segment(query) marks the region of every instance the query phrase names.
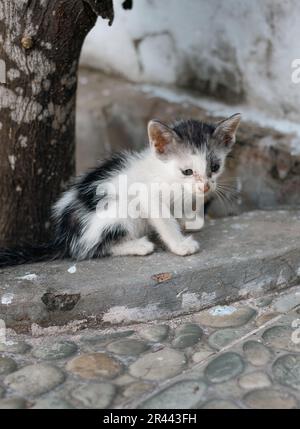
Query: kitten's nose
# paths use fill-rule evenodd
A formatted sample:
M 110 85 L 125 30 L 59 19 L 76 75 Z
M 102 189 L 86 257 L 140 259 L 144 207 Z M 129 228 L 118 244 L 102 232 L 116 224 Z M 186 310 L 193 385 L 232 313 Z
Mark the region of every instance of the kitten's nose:
M 203 193 L 205 194 L 209 192 L 210 190 L 210 184 L 207 182 L 201 181 L 203 182 L 199 183 L 199 190 Z
M 205 183 L 204 188 L 204 192 L 205 194 L 209 192 L 210 191 L 210 187 L 209 183 Z

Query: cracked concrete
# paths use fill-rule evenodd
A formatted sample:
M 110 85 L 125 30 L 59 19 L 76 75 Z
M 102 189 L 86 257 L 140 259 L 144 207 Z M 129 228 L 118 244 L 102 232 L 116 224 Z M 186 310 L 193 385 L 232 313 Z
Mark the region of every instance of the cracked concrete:
M 185 258 L 178 257 L 158 249 L 152 256 L 140 258 L 109 258 L 78 263 L 75 270 L 69 270 L 75 263 L 70 261 L 50 262 L 2 270 L 0 274 L 0 317 L 6 324 L 20 332 L 30 331 L 32 324 L 43 327 L 60 326 L 76 322 L 84 326 L 107 326 L 162 319 L 168 319 L 221 304 L 236 302 L 251 297 L 259 297 L 271 292 L 276 292 L 297 284 L 300 279 L 300 211 L 261 211 L 251 212 L 235 217 L 207 221 L 205 227 L 197 236 L 201 246 L 200 254 Z M 9 292 L 10 296 L 9 301 L 3 299 Z

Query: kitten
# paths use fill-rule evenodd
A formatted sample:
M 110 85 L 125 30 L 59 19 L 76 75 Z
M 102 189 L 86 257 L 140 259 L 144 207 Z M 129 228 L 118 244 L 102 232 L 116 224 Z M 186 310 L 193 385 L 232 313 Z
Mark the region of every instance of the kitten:
M 236 134 L 241 118 L 239 113 L 214 126 L 194 120 L 184 120 L 169 126 L 157 120 L 152 120 L 148 126 L 148 131 L 150 146 L 139 153 L 122 153 L 114 156 L 90 172 L 77 179 L 55 204 L 53 210 L 53 218 L 56 228 L 55 241 L 47 245 L 23 249 L 0 250 L 0 266 L 14 265 L 29 262 L 68 257 L 79 260 L 108 256 L 143 256 L 151 254 L 155 248 L 154 244 L 150 239 L 151 233 L 155 233 L 167 249 L 176 255 L 185 256 L 194 254 L 199 251 L 199 244 L 190 236 L 184 236 L 182 229 L 192 225 L 192 229 L 201 229 L 203 222 L 203 213 L 191 211 L 181 216 L 176 216 L 174 212 L 174 203 L 183 198 L 189 207 L 193 207 L 195 202 L 207 200 L 217 190 L 217 182 L 225 167 L 225 161 L 235 142 Z M 153 183 L 168 185 L 179 185 L 172 192 L 170 201 L 165 201 L 160 188 L 153 189 Z M 135 208 L 134 214 L 120 215 L 118 209 L 124 203 Z M 139 183 L 143 191 L 135 195 L 127 190 L 134 189 Z M 156 212 L 156 216 L 149 215 L 149 204 L 151 208 L 151 213 Z

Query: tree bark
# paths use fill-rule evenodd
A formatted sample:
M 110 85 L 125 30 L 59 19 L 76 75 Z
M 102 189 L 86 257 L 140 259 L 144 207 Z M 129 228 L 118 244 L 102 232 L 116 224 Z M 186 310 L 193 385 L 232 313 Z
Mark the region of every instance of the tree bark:
M 51 206 L 75 171 L 75 115 L 78 63 L 83 41 L 95 23 L 98 15 L 108 19 L 111 25 L 114 16 L 112 0 L 0 0 L 0 58 L 6 67 L 6 84 L 0 83 L 0 246 L 13 246 L 24 242 L 37 243 L 44 242 L 49 239 L 51 234 L 50 215 Z

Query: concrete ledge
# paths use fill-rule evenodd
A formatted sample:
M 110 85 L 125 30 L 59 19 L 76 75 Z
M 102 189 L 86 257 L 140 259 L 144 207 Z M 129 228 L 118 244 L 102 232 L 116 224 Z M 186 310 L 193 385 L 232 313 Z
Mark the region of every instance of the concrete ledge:
M 142 258 L 111 258 L 80 263 L 76 264 L 76 269 L 70 269 L 73 265 L 71 261 L 52 262 L 8 269 L 0 271 L 0 319 L 4 319 L 8 327 L 21 331 L 27 331 L 35 324 L 42 326 L 73 324 L 105 326 L 112 324 L 126 323 L 168 318 L 207 308 L 215 305 L 229 303 L 251 297 L 257 297 L 271 291 L 277 291 L 300 283 L 300 211 L 247 212 L 238 217 L 209 221 L 198 236 L 202 249 L 201 253 L 187 258 L 182 258 L 160 251 L 148 257 Z

